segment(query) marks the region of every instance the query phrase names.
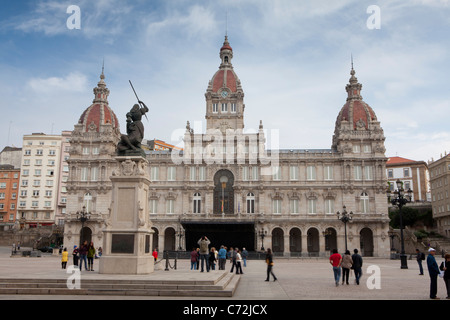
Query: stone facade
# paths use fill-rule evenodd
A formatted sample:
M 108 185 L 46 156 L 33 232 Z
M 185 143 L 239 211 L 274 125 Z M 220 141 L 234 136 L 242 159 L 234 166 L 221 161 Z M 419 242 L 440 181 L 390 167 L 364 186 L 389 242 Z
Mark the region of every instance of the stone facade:
M 388 257 L 390 248 L 388 233 L 388 206 L 385 192 L 387 185 L 384 134 L 373 110 L 361 99 L 361 86 L 352 67 L 350 82 L 346 88 L 349 97 L 337 116 L 331 149 L 297 150 L 269 149 L 266 142 L 268 136 L 271 142 L 276 136 L 265 130 L 261 121 L 257 133 L 244 133 L 244 91 L 232 65 L 233 51 L 226 37 L 220 52 L 221 65 L 207 86 L 206 94 L 206 132 L 195 132 L 188 121 L 186 127 L 183 150 L 161 151 L 146 151 L 150 181 L 148 201 L 149 214 L 153 227 L 153 246 L 160 250 L 192 250 L 201 236 L 206 235 L 217 249 L 220 245 L 246 247 L 250 252 L 271 248 L 277 254 L 287 256 L 326 256 L 336 247 L 341 253 L 345 247 L 345 225 L 337 217 L 336 212 L 344 209 L 352 213 L 352 220 L 347 225 L 347 243 L 350 250 L 357 248 L 366 256 Z M 65 239 L 76 243 L 79 239 L 80 224 L 76 219 L 76 212 L 80 211 L 87 193 L 92 195 L 92 218 L 86 223 L 97 243 L 101 240 L 104 220 L 108 215 L 111 202 L 111 183 L 109 179 L 114 169 L 114 147 L 120 135 L 114 123 L 101 125 L 101 130 L 93 130 L 80 123 L 75 128 L 71 144 L 73 148 L 69 161 L 71 173 L 68 184 L 68 197 Z M 83 181 L 81 167 L 99 167 L 100 173 L 98 181 Z M 84 145 L 97 146 L 103 151 L 94 157 L 85 155 L 80 151 Z

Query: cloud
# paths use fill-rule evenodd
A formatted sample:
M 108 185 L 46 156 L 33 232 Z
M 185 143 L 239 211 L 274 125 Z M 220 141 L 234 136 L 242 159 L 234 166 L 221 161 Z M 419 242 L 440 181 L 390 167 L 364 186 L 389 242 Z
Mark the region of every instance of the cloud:
M 86 76 L 78 72 L 71 72 L 65 77 L 34 78 L 30 79 L 27 84 L 31 89 L 37 93 L 48 94 L 48 93 L 64 91 L 77 92 L 86 92 L 88 89 L 88 80 Z

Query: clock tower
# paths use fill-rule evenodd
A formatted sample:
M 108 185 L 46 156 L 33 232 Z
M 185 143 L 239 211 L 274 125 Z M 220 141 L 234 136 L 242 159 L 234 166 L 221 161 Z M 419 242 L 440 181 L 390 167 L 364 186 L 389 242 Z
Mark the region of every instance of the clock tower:
M 205 94 L 206 100 L 206 111 L 207 129 L 218 129 L 224 132 L 228 129 L 238 130 L 244 128 L 243 116 L 245 107 L 243 102 L 244 94 L 240 81 L 233 69 L 231 61 L 233 57 L 233 51 L 228 41 L 228 37 L 225 35 L 225 40 L 220 51 L 220 55 L 221 63 L 218 70 L 209 82 L 207 90 Z

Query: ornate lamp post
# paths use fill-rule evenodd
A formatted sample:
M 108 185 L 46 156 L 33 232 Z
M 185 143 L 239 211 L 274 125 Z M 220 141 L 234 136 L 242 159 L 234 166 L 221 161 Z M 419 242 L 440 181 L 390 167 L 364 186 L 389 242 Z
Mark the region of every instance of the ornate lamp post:
M 388 201 L 393 205 L 398 207 L 399 211 L 400 227 L 401 249 L 400 260 L 401 258 L 401 269 L 408 269 L 407 262 L 407 257 L 405 253 L 404 245 L 403 226 L 402 211 L 402 207 L 407 203 L 411 202 L 412 196 L 412 190 L 408 189 L 405 195 L 405 191 L 403 187 L 403 182 L 398 179 L 396 182 L 397 186 L 397 190 L 391 192 L 390 185 L 389 182 L 389 187 L 386 192 L 387 193 Z
M 337 214 L 337 218 L 344 223 L 345 231 L 345 250 L 347 250 L 347 223 L 351 221 L 352 219 L 353 212 L 351 210 L 349 214 L 346 209 L 346 208 L 345 204 L 343 207 L 343 211 L 341 214 L 338 210 Z
M 90 218 L 91 213 L 86 211 L 86 207 L 84 205 L 82 208 L 82 211 L 77 211 L 76 213 L 77 221 L 78 219 L 81 223 L 82 224 L 80 238 L 80 247 L 82 244 L 83 238 L 84 226 L 85 222 L 89 220 Z
M 267 235 L 267 231 L 263 228 L 262 229 L 258 231 L 258 234 L 261 238 L 262 243 L 261 250 L 264 251 L 265 251 L 263 242 L 266 235 Z

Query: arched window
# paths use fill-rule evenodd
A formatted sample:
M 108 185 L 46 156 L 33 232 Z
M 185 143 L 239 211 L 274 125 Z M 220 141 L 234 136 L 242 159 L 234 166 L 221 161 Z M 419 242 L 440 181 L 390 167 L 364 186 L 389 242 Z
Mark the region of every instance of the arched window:
M 255 213 L 255 195 L 251 192 L 247 194 L 246 202 L 247 204 L 247 213 Z
M 367 193 L 366 192 L 362 192 L 364 193 L 361 193 L 360 202 L 360 207 L 361 213 L 368 213 L 369 211 L 369 197 Z
M 195 193 L 193 199 L 193 213 L 200 213 L 201 211 L 201 194 L 199 193 Z

